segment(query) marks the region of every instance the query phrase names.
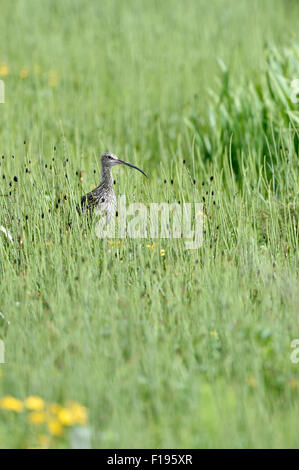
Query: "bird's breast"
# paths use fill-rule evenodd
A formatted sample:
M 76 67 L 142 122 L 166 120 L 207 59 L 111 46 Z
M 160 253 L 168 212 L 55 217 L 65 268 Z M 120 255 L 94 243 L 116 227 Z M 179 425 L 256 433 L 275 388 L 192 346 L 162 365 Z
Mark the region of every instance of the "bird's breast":
M 114 192 L 115 191 L 103 191 L 101 195 L 99 196 L 98 201 L 96 208 L 96 213 L 102 216 L 105 212 L 109 218 L 113 215 L 115 214 L 116 208 L 116 196 Z

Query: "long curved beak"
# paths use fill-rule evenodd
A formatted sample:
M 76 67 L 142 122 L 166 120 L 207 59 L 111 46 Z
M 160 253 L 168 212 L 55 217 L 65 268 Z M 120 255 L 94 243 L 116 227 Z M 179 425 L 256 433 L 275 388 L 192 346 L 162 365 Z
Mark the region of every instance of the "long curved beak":
M 147 175 L 139 168 L 138 167 L 131 164 L 118 159 L 117 162 L 117 163 L 126 165 L 135 169 L 139 171 L 145 176 L 147 177 Z

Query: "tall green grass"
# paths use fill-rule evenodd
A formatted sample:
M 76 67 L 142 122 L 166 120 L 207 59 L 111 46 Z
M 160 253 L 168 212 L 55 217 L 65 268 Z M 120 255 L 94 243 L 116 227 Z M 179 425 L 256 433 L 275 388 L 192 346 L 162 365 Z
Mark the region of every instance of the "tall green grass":
M 290 100 L 291 80 L 299 78 L 297 25 L 299 12 L 297 2 L 266 1 L 238 1 L 93 2 L 87 1 L 32 1 L 1 2 L 0 35 L 0 61 L 7 65 L 5 104 L 0 105 L 0 190 L 0 224 L 12 233 L 13 243 L 0 231 L 0 310 L 5 318 L 0 321 L 0 336 L 5 342 L 6 363 L 1 365 L 0 396 L 11 395 L 22 399 L 35 393 L 50 402 L 78 401 L 88 408 L 93 447 L 297 447 L 298 365 L 291 363 L 291 340 L 298 337 L 298 105 Z M 100 173 L 99 154 L 109 149 L 142 168 L 151 177 L 146 181 L 139 173 L 123 168 L 114 170 L 116 193 L 127 195 L 127 201 L 205 201 L 204 243 L 199 251 L 186 251 L 182 241 L 127 238 L 113 245 L 98 239 L 86 220 L 79 218 L 75 207 L 81 196 L 99 182 Z M 35 434 L 45 432 L 29 425 L 23 416 L 0 410 L 0 447 L 29 447 L 35 444 Z M 70 447 L 71 439 L 67 432 L 64 437 L 51 440 L 49 446 Z

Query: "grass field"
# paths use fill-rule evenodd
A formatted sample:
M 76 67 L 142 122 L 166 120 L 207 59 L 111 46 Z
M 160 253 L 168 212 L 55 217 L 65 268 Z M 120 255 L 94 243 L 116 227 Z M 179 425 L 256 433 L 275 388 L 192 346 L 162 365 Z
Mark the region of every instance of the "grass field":
M 11 233 L 12 241 L 0 230 L 0 337 L 5 347 L 5 363 L 0 365 L 0 447 L 75 447 L 77 440 L 96 448 L 128 448 L 299 447 L 299 365 L 290 361 L 292 339 L 299 338 L 298 228 L 299 162 L 299 105 L 292 97 L 291 80 L 299 79 L 298 2 L 290 0 L 240 0 L 94 1 L 0 0 L 0 78 L 5 82 L 5 103 L 0 105 L 0 225 Z M 124 167 L 113 169 L 117 194 L 126 194 L 128 202 L 205 201 L 204 242 L 200 250 L 186 250 L 183 240 L 147 239 L 99 240 L 85 219 L 77 216 L 76 207 L 81 195 L 92 189 L 100 180 L 100 154 L 108 150 L 143 169 L 150 176 L 147 180 L 139 173 Z M 69 401 L 77 402 L 77 418 Z

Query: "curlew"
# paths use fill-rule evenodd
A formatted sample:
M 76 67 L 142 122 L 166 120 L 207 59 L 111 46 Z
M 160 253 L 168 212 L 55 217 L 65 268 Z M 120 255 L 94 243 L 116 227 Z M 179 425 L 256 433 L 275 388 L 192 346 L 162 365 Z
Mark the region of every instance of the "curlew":
M 81 197 L 81 205 L 82 209 L 86 208 L 90 212 L 95 209 L 100 214 L 106 214 L 107 222 L 111 221 L 111 217 L 115 215 L 116 209 L 116 198 L 111 177 L 111 168 L 116 165 L 123 164 L 140 171 L 143 175 L 147 176 L 141 169 L 131 164 L 118 159 L 117 156 L 111 153 L 104 153 L 101 157 L 101 179 L 99 185 L 94 190 Z

